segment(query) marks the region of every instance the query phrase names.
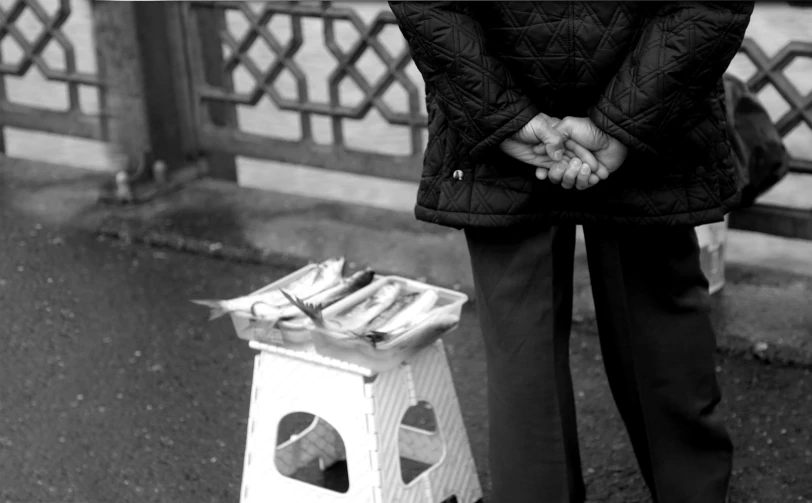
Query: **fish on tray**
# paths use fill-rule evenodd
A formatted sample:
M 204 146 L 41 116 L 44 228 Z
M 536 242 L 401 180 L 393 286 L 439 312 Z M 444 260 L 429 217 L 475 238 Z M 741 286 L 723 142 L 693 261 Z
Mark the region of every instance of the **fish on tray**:
M 315 326 L 329 331 L 333 339 L 355 339 L 359 338 L 365 326 L 373 319 L 379 315 L 394 303 L 400 292 L 401 288 L 399 284 L 390 282 L 380 287 L 370 296 L 360 302 L 352 308 L 336 317 L 325 319 L 322 312 L 322 308 L 305 301 L 289 293 L 285 290 L 281 290 L 284 296 L 305 315 L 312 320 Z
M 380 342 L 372 342 L 373 347 L 377 347 L 382 350 L 401 350 L 413 353 L 430 345 L 444 334 L 453 329 L 459 324 L 459 317 L 451 313 L 436 312 L 432 310 L 417 318 L 415 322 L 399 329 L 396 333 L 388 334 L 391 339 L 383 341 L 382 347 Z
M 414 324 L 414 320 L 423 315 L 433 308 L 439 299 L 438 293 L 435 290 L 431 289 L 422 292 L 410 302 L 400 311 L 393 316 L 386 322 L 379 326 L 374 328 L 371 325 L 367 330 L 386 334 L 394 333 L 401 328 L 406 328 Z
M 418 297 L 419 293 L 403 293 L 396 299 L 394 303 L 371 321 L 366 328 L 370 332 L 387 323 L 398 313 L 411 303 Z
M 298 312 L 297 308 L 290 303 L 280 290 L 276 289 L 254 295 L 249 295 L 226 300 L 192 300 L 191 302 L 210 308 L 210 321 L 230 313 L 241 313 L 253 318 L 268 319 L 276 319 L 295 316 Z M 285 290 L 300 298 L 306 299 L 337 285 L 342 282 L 345 259 L 341 257 L 326 260 L 289 284 L 285 286 Z
M 339 325 L 343 330 L 352 332 L 361 331 L 373 320 L 393 304 L 401 292 L 401 284 L 394 282 L 389 282 L 380 287 L 376 292 L 346 312 L 338 315 L 331 320 Z
M 427 290 L 418 294 L 411 293 L 400 295 L 401 287 L 397 282 L 384 284 L 377 292 L 348 311 L 336 317 L 325 319 L 321 309 L 309 303 L 283 292 L 291 302 L 313 321 L 314 325 L 325 330 L 332 340 L 343 345 L 357 343 L 363 343 L 374 348 L 383 342 L 388 345 L 399 344 L 398 338 L 404 336 L 403 346 L 408 348 L 421 347 L 434 341 L 439 336 L 455 327 L 459 321 L 456 315 L 439 312 L 434 308 L 440 297 L 435 290 Z
M 305 299 L 307 303 L 319 309 L 323 309 L 331 305 L 370 284 L 374 277 L 374 270 L 367 268 L 344 278 L 336 285 Z M 284 322 L 289 324 L 295 324 L 299 327 L 304 328 L 303 323 L 295 323 L 299 321 L 304 321 L 305 317 L 299 308 L 296 308 L 295 315 L 279 319 L 277 323 Z M 285 298 L 286 303 L 290 303 L 289 299 Z M 280 295 L 281 293 L 284 299 L 284 293 L 280 291 Z M 289 290 L 285 288 L 286 293 Z

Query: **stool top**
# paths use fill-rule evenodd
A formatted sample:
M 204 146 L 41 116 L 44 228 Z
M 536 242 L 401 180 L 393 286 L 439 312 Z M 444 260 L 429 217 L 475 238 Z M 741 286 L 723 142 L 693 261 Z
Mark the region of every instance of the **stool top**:
M 378 372 L 368 368 L 336 359 L 323 356 L 316 352 L 312 344 L 309 344 L 301 349 L 296 350 L 271 344 L 268 344 L 251 340 L 248 345 L 253 349 L 286 357 L 305 361 L 312 364 L 317 364 L 342 370 L 359 375 L 369 377 L 376 375 Z

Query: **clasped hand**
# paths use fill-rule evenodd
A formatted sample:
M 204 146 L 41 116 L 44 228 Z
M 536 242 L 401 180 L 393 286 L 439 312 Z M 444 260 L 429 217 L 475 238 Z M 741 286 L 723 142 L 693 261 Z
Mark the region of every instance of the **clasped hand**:
M 520 161 L 536 167 L 536 177 L 541 180 L 547 180 L 566 189 L 574 188 L 581 190 L 591 187 L 608 178 L 624 161 L 628 152 L 627 147 L 595 126 L 589 118 L 566 117 L 560 120 L 540 113 L 530 121 L 519 131 L 503 142 L 500 147 L 503 152 Z

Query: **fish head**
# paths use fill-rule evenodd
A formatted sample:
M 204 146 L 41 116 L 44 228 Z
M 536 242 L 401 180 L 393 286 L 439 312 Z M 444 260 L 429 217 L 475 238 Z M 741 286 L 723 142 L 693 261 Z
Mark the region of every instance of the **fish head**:
M 353 279 L 361 283 L 370 283 L 374 277 L 374 270 L 370 268 L 367 268 L 363 270 L 356 272 L 351 279 Z

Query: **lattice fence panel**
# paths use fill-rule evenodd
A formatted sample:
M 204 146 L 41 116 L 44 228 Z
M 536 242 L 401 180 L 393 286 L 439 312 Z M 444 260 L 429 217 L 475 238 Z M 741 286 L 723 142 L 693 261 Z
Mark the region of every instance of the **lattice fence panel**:
M 768 92 L 765 102 L 769 100 L 768 108 L 778 109 L 778 113 L 773 116 L 778 130 L 789 144 L 790 151 L 795 154 L 791 164 L 794 172 L 812 174 L 812 149 L 809 142 L 812 141 L 812 42 L 793 41 L 786 45 L 773 57 L 769 57 L 754 39 L 747 38 L 739 51 L 752 63 L 754 71 L 747 81 L 748 87 L 755 93 Z M 792 138 L 797 133 L 806 137 L 802 145 L 801 141 L 792 142 Z
M 227 85 L 217 86 L 199 81 L 197 87 L 201 103 L 224 103 L 232 105 L 240 112 L 273 109 L 276 116 L 240 113 L 239 132 L 224 137 L 222 128 L 211 134 L 213 142 L 237 154 L 354 171 L 410 180 L 415 180 L 420 171 L 415 171 L 424 148 L 426 119 L 423 85 L 391 12 L 377 4 L 374 16 L 363 16 L 353 8 L 333 5 L 329 2 L 272 2 L 261 4 L 246 2 L 195 3 L 193 10 L 219 8 L 225 10 L 226 24 L 218 34 L 223 47 L 222 67 Z M 263 144 L 261 137 L 278 139 Z
M 102 83 L 98 72 L 79 68 L 86 61 L 96 62 L 92 41 L 92 23 L 90 6 L 86 1 L 83 6 L 84 16 L 76 18 L 74 8 L 80 0 L 8 0 L 0 3 L 0 69 L 0 123 L 7 126 L 104 141 L 104 133 L 100 118 L 104 107 L 100 90 Z M 55 95 L 55 87 L 64 90 L 64 100 Z M 77 44 L 76 36 L 85 38 Z M 69 21 L 76 21 L 69 28 Z
M 381 125 L 361 132 L 362 139 L 372 147 L 393 142 L 380 131 L 387 125 L 403 126 L 409 130 L 409 145 L 402 157 L 410 157 L 412 169 L 424 149 L 426 121 L 423 84 L 404 43 L 393 50 L 393 39 L 402 42 L 393 14 L 381 3 L 374 18 L 365 20 L 353 7 L 337 6 L 330 2 L 214 2 L 196 5 L 225 9 L 228 21 L 219 34 L 224 49 L 222 66 L 228 85 L 215 87 L 202 82 L 198 88 L 201 101 L 227 103 L 242 109 L 256 107 L 265 100 L 279 111 L 277 123 L 270 117 L 240 124 L 250 137 L 235 133 L 215 143 L 236 154 L 296 162 L 295 142 L 302 164 L 329 165 L 327 156 L 355 149 L 345 131 L 359 120 L 376 113 L 382 120 Z M 812 42 L 793 41 L 770 58 L 753 38 L 747 38 L 740 51 L 755 70 L 747 83 L 755 92 L 780 96 L 770 111 L 780 108 L 775 118 L 779 130 L 796 154 L 792 162 L 793 172 L 812 173 L 812 154 L 803 138 L 806 133 L 812 137 L 812 91 L 809 87 L 812 58 Z M 305 46 L 315 34 L 302 24 L 315 19 L 320 21 L 325 52 L 319 57 Z M 278 136 L 287 142 L 269 142 L 265 147 L 259 146 L 261 136 Z M 327 92 L 324 97 L 314 97 L 313 84 L 326 84 Z M 336 26 L 350 27 L 354 36 L 338 36 Z M 371 72 L 366 62 L 371 59 L 379 62 L 381 69 Z M 316 73 L 306 64 L 315 58 L 321 66 Z M 330 141 L 322 141 L 324 126 L 328 122 Z M 402 171 L 394 170 L 393 177 L 409 179 Z M 397 94 L 399 99 L 386 99 Z

